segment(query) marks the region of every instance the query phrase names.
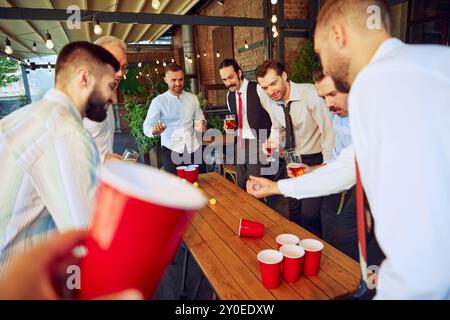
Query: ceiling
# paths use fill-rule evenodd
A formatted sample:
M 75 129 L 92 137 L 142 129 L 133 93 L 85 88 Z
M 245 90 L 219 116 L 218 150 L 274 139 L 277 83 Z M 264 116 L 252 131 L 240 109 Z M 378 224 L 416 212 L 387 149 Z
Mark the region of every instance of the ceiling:
M 93 21 L 94 17 L 82 17 L 81 28 L 70 30 L 65 21 L 11 20 L 0 21 L 0 48 L 4 53 L 5 38 L 8 37 L 14 51 L 13 56 L 20 59 L 30 58 L 57 54 L 65 44 L 74 41 L 94 41 L 98 38 L 105 35 L 113 35 L 129 43 L 147 40 L 152 41 L 156 40 L 169 29 L 171 25 L 130 24 L 114 23 L 100 23 L 103 30 L 102 35 L 98 36 L 93 31 L 95 25 Z M 0 7 L 34 8 L 53 9 L 66 9 L 71 5 L 79 6 L 81 10 L 88 10 L 108 12 L 164 13 L 184 15 L 200 0 L 160 0 L 160 6 L 156 11 L 152 6 L 152 0 L 0 0 Z M 49 32 L 55 45 L 52 51 L 45 46 L 47 29 Z M 33 42 L 37 44 L 38 52 L 32 52 Z

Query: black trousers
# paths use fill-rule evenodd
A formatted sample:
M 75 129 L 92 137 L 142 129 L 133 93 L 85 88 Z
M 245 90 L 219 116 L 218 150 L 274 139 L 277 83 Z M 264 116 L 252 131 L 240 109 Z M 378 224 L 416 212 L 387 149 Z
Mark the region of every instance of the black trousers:
M 206 173 L 206 166 L 203 160 L 203 153 L 202 147 L 200 147 L 192 153 L 188 153 L 186 147 L 182 154 L 171 150 L 164 146 L 162 146 L 162 160 L 164 171 L 174 174 L 177 174 L 176 167 L 186 165 L 195 164 L 199 165 L 199 173 Z M 174 163 L 174 160 L 178 160 L 178 158 L 181 162 Z M 198 159 L 198 161 L 194 161 Z
M 323 197 L 318 197 L 316 198 L 309 198 L 298 200 L 294 198 L 288 198 L 289 220 L 293 221 L 312 233 L 321 238 L 322 238 L 322 224 L 320 210 L 321 212 L 322 200 Z M 319 165 L 323 163 L 323 157 L 322 153 L 317 153 L 315 154 L 305 155 L 301 155 L 303 163 L 309 166 Z M 287 178 L 287 171 L 286 176 Z
M 355 260 L 359 261 L 358 239 L 357 230 L 356 195 L 355 187 L 352 188 L 342 193 L 330 195 L 323 198 L 321 212 L 323 240 L 329 243 Z M 380 265 L 385 258 L 384 254 L 379 246 L 374 234 L 374 225 L 372 230 L 367 230 L 366 236 L 367 248 L 367 261 L 368 265 Z
M 272 180 L 274 172 L 268 175 L 263 173 L 265 173 L 263 168 L 267 168 L 271 166 L 266 164 L 265 164 L 262 158 L 266 156 L 261 152 L 259 146 L 254 139 L 251 143 L 249 139 L 243 139 L 243 145 L 244 146 L 240 147 L 239 142 L 235 144 L 235 159 L 237 179 L 237 184 L 241 189 L 246 190 L 246 182 L 250 176 L 263 177 Z M 237 156 L 242 153 L 243 157 Z

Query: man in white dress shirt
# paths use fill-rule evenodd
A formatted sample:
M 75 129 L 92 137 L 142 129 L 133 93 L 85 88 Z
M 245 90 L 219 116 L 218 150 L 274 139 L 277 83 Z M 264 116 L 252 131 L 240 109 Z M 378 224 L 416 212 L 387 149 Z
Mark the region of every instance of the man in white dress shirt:
M 113 153 L 113 149 L 115 126 L 115 120 L 113 108 L 113 105 L 117 103 L 117 87 L 124 76 L 127 72 L 128 66 L 126 51 L 127 47 L 125 43 L 120 39 L 113 36 L 105 36 L 96 40 L 94 44 L 101 46 L 112 54 L 120 63 L 120 69 L 115 73 L 116 90 L 114 100 L 112 105 L 109 106 L 107 112 L 107 116 L 105 120 L 101 122 L 93 121 L 88 118 L 84 118 L 83 121 L 85 127 L 92 135 L 99 151 L 102 161 L 113 158 L 114 159 L 121 159 L 121 156 Z
M 450 199 L 449 195 L 450 167 L 450 49 L 444 46 L 428 45 L 408 45 L 390 36 L 390 12 L 388 4 L 381 0 L 335 0 L 326 2 L 319 14 L 315 38 L 315 48 L 321 59 L 325 73 L 333 78 L 339 91 L 350 92 L 349 99 L 350 124 L 354 146 L 363 184 L 372 212 L 376 226 L 376 236 L 386 257 L 378 272 L 378 287 L 376 299 L 450 299 L 450 242 L 448 238 L 450 227 Z
M 301 84 L 289 81 L 284 65 L 277 61 L 267 60 L 255 69 L 255 76 L 261 87 L 270 98 L 270 108 L 275 118 L 284 129 L 279 136 L 284 138 L 284 150 L 295 149 L 296 153 L 301 155 L 303 163 L 313 166 L 318 165 L 332 158 L 332 150 L 335 144 L 335 135 L 331 120 L 331 115 L 325 106 L 324 101 L 319 97 L 313 84 Z M 289 198 L 289 218 L 320 237 L 322 233 L 320 214 L 322 198 L 312 198 L 301 200 Z
M 106 117 L 106 109 L 113 99 L 115 87 L 114 73 L 120 68 L 119 64 L 112 54 L 99 46 L 86 42 L 74 42 L 65 46 L 60 52 L 56 63 L 55 88 L 49 91 L 41 101 L 36 102 L 17 110 L 0 121 L 0 155 L 2 162 L 0 169 L 0 274 L 12 257 L 43 241 L 56 230 L 60 232 L 72 229 L 90 227 L 97 182 L 97 170 L 100 164 L 99 152 L 91 136 L 83 126 L 82 118 L 86 116 L 95 121 L 103 121 Z
M 184 84 L 184 72 L 181 66 L 174 64 L 169 64 L 166 68 L 164 79 L 168 86 L 168 91 L 158 96 L 152 100 L 143 127 L 144 134 L 149 137 L 157 135 L 161 135 L 162 154 L 162 159 L 164 170 L 171 173 L 176 174 L 176 167 L 182 165 L 196 164 L 199 165 L 200 172 L 205 172 L 205 165 L 203 161 L 201 138 L 201 134 L 206 130 L 206 122 L 197 96 L 183 90 Z

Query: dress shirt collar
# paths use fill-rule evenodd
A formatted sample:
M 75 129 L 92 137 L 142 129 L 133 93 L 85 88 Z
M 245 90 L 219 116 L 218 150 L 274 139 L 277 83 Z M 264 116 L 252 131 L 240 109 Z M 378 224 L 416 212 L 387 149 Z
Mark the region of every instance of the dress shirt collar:
M 248 80 L 244 78 L 243 81 L 242 85 L 240 89 L 241 90 L 235 91 L 237 92 L 235 93 L 240 92 L 244 94 L 246 94 L 249 81 Z
M 82 117 L 79 110 L 68 96 L 63 92 L 54 88 L 53 88 L 45 94 L 44 99 L 47 100 L 53 101 L 65 107 L 78 121 L 82 122 Z
M 302 91 L 298 83 L 296 83 L 292 81 L 290 81 L 290 90 L 289 101 L 287 102 L 292 102 L 301 100 L 302 98 Z M 288 104 L 283 101 L 285 100 L 280 100 L 282 101 L 277 101 L 276 104 L 282 107 L 283 107 Z
M 171 90 L 167 90 L 165 93 L 168 97 L 174 99 L 179 99 L 177 100 L 181 99 L 181 98 L 185 93 L 185 92 L 183 89 L 180 95 L 178 96 L 173 95 L 170 91 Z

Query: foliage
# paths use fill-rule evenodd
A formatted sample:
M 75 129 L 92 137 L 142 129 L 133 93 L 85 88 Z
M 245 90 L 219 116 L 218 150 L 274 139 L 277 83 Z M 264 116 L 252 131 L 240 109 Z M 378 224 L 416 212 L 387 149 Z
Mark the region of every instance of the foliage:
M 293 81 L 299 83 L 314 83 L 312 75 L 314 70 L 318 68 L 320 64 L 319 56 L 315 53 L 312 41 L 308 40 L 307 39 L 305 47 L 300 49 L 298 59 L 292 66 L 290 78 Z
M 208 100 L 204 97 L 202 92 L 200 92 L 197 94 L 197 98 L 199 99 L 201 109 L 203 110 L 201 111 L 206 111 L 204 110 L 208 107 L 209 103 Z
M 212 115 L 207 118 L 207 128 L 209 129 L 211 128 L 219 130 L 222 134 L 225 134 L 225 132 L 223 128 L 223 121 L 219 115 Z
M 2 87 L 6 87 L 6 86 L 19 80 L 19 78 L 17 74 L 18 69 L 19 71 L 19 66 L 16 62 L 12 60 L 8 61 L 6 57 L 0 57 L 0 88 Z

